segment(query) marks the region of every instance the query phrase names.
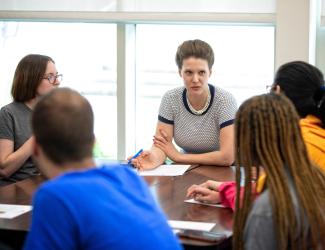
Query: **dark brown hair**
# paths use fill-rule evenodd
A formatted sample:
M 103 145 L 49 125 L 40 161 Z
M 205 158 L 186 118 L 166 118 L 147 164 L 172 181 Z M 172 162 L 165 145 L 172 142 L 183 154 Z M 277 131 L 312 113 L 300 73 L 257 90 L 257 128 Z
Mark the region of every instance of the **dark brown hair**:
M 243 235 L 247 217 L 251 209 L 252 197 L 251 193 L 252 166 L 263 166 L 267 176 L 267 188 L 269 192 L 274 224 L 279 249 L 287 249 L 289 245 L 293 249 L 307 249 L 308 245 L 315 249 L 325 249 L 325 219 L 324 215 L 325 193 L 325 176 L 318 167 L 314 166 L 309 159 L 299 126 L 299 117 L 292 103 L 283 95 L 273 94 L 255 96 L 244 102 L 239 109 L 236 116 L 235 129 L 236 159 L 236 179 L 237 183 L 236 208 L 233 243 L 235 249 L 244 249 Z M 295 189 L 300 210 L 300 214 L 296 216 L 292 197 L 289 190 L 289 181 Z M 240 181 L 241 177 L 240 166 L 245 168 L 245 185 L 243 195 L 240 199 Z M 306 219 L 308 225 L 302 222 Z
M 91 106 L 87 100 L 75 91 L 67 88 L 60 88 L 52 91 L 41 99 L 35 107 L 32 118 L 32 126 L 36 141 L 42 148 L 49 159 L 57 164 L 62 164 L 68 162 L 76 162 L 92 156 L 92 152 L 94 141 L 93 125 L 94 123 L 93 112 Z
M 183 42 L 178 48 L 176 54 L 176 63 L 178 67 L 179 70 L 181 70 L 183 64 L 183 60 L 192 57 L 206 60 L 208 63 L 209 69 L 211 69 L 214 63 L 214 53 L 210 45 L 202 40 L 197 39 L 195 40 L 188 40 Z
M 16 68 L 13 81 L 11 92 L 14 101 L 19 102 L 24 102 L 28 101 L 32 99 L 36 96 L 37 89 L 41 82 L 41 81 L 45 74 L 48 62 L 50 61 L 54 63 L 54 60 L 48 56 L 36 54 L 30 54 L 21 59 Z

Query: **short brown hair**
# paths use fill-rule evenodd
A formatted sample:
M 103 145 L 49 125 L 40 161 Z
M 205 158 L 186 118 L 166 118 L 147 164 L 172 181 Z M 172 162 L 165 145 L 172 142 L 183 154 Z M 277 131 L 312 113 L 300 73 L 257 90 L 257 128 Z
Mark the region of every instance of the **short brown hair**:
M 69 162 L 76 162 L 92 156 L 92 152 L 94 141 L 94 131 L 93 133 L 94 123 L 93 112 L 91 106 L 87 100 L 77 92 L 68 88 L 60 88 L 52 91 L 41 99 L 35 107 L 32 118 L 32 126 L 36 141 L 42 148 L 47 157 L 53 162 L 57 164 L 61 164 Z
M 54 60 L 48 56 L 36 54 L 30 54 L 22 58 L 20 62 L 19 62 L 15 71 L 11 92 L 14 101 L 19 102 L 24 102 L 28 101 L 32 99 L 36 96 L 37 89 L 41 82 L 41 81 L 45 74 L 48 62 L 50 61 L 54 63 Z
M 179 70 L 181 70 L 183 64 L 183 60 L 192 57 L 207 60 L 209 68 L 210 69 L 211 69 L 214 63 L 214 54 L 213 50 L 209 44 L 201 40 L 197 39 L 193 40 L 188 40 L 183 42 L 178 48 L 176 54 L 176 63 L 178 67 Z

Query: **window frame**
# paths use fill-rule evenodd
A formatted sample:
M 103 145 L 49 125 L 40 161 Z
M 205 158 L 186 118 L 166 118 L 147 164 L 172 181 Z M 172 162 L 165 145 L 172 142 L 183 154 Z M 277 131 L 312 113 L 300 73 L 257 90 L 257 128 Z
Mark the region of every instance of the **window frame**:
M 310 43 L 309 45 L 310 30 L 306 29 L 302 33 L 300 29 L 293 30 L 287 28 L 292 19 L 288 20 L 282 17 L 289 16 L 294 8 L 296 16 L 305 15 L 307 20 L 311 19 L 310 8 L 306 9 L 306 6 L 311 7 L 309 0 L 305 0 L 298 6 L 295 0 L 289 0 L 287 1 L 277 1 L 276 13 L 199 13 L 181 12 L 177 13 L 157 12 L 94 12 L 81 11 L 77 12 L 71 11 L 0 11 L 0 20 L 4 21 L 69 22 L 104 23 L 117 23 L 117 123 L 118 132 L 117 141 L 117 156 L 118 160 L 124 160 L 126 156 L 133 154 L 135 151 L 135 109 L 130 108 L 129 103 L 135 103 L 135 92 L 136 78 L 131 76 L 135 70 L 135 56 L 132 50 L 135 39 L 136 24 L 191 24 L 222 25 L 229 24 L 240 25 L 242 24 L 255 26 L 260 25 L 267 25 L 274 26 L 276 30 L 275 55 L 275 69 L 285 61 L 287 61 L 296 56 L 300 59 L 307 61 L 310 60 L 309 54 L 317 51 L 309 51 Z M 298 50 L 300 55 L 284 53 L 283 48 L 288 45 L 287 39 L 296 34 L 303 38 L 304 42 L 300 44 Z M 304 24 L 310 26 L 309 22 Z M 129 128 L 127 133 L 126 126 Z

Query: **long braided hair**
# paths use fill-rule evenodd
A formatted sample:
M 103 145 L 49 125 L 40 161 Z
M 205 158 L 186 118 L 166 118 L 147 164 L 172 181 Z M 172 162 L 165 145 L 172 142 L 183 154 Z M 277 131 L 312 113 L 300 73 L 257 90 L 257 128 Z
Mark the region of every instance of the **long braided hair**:
M 237 113 L 235 127 L 236 153 L 236 179 L 237 185 L 236 208 L 233 243 L 234 249 L 244 249 L 243 235 L 247 217 L 250 211 L 252 202 L 252 166 L 263 166 L 267 176 L 267 187 L 269 191 L 274 223 L 279 249 L 307 249 L 310 245 L 315 249 L 325 249 L 325 175 L 317 168 L 309 160 L 299 127 L 299 117 L 293 105 L 285 96 L 271 93 L 251 98 L 242 104 Z M 293 202 L 289 188 L 289 182 L 293 183 L 301 213 L 296 215 Z M 242 197 L 240 198 L 241 165 L 245 171 L 245 185 Z M 308 226 L 303 223 L 306 218 Z

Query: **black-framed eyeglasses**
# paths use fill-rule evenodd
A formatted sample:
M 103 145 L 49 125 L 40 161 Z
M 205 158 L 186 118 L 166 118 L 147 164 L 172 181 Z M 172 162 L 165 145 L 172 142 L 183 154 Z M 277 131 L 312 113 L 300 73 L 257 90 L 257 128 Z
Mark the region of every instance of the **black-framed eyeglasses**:
M 42 78 L 42 79 L 46 79 L 48 80 L 50 84 L 54 84 L 58 81 L 61 82 L 63 78 L 63 75 L 61 74 L 57 74 L 59 75 L 50 75 Z

